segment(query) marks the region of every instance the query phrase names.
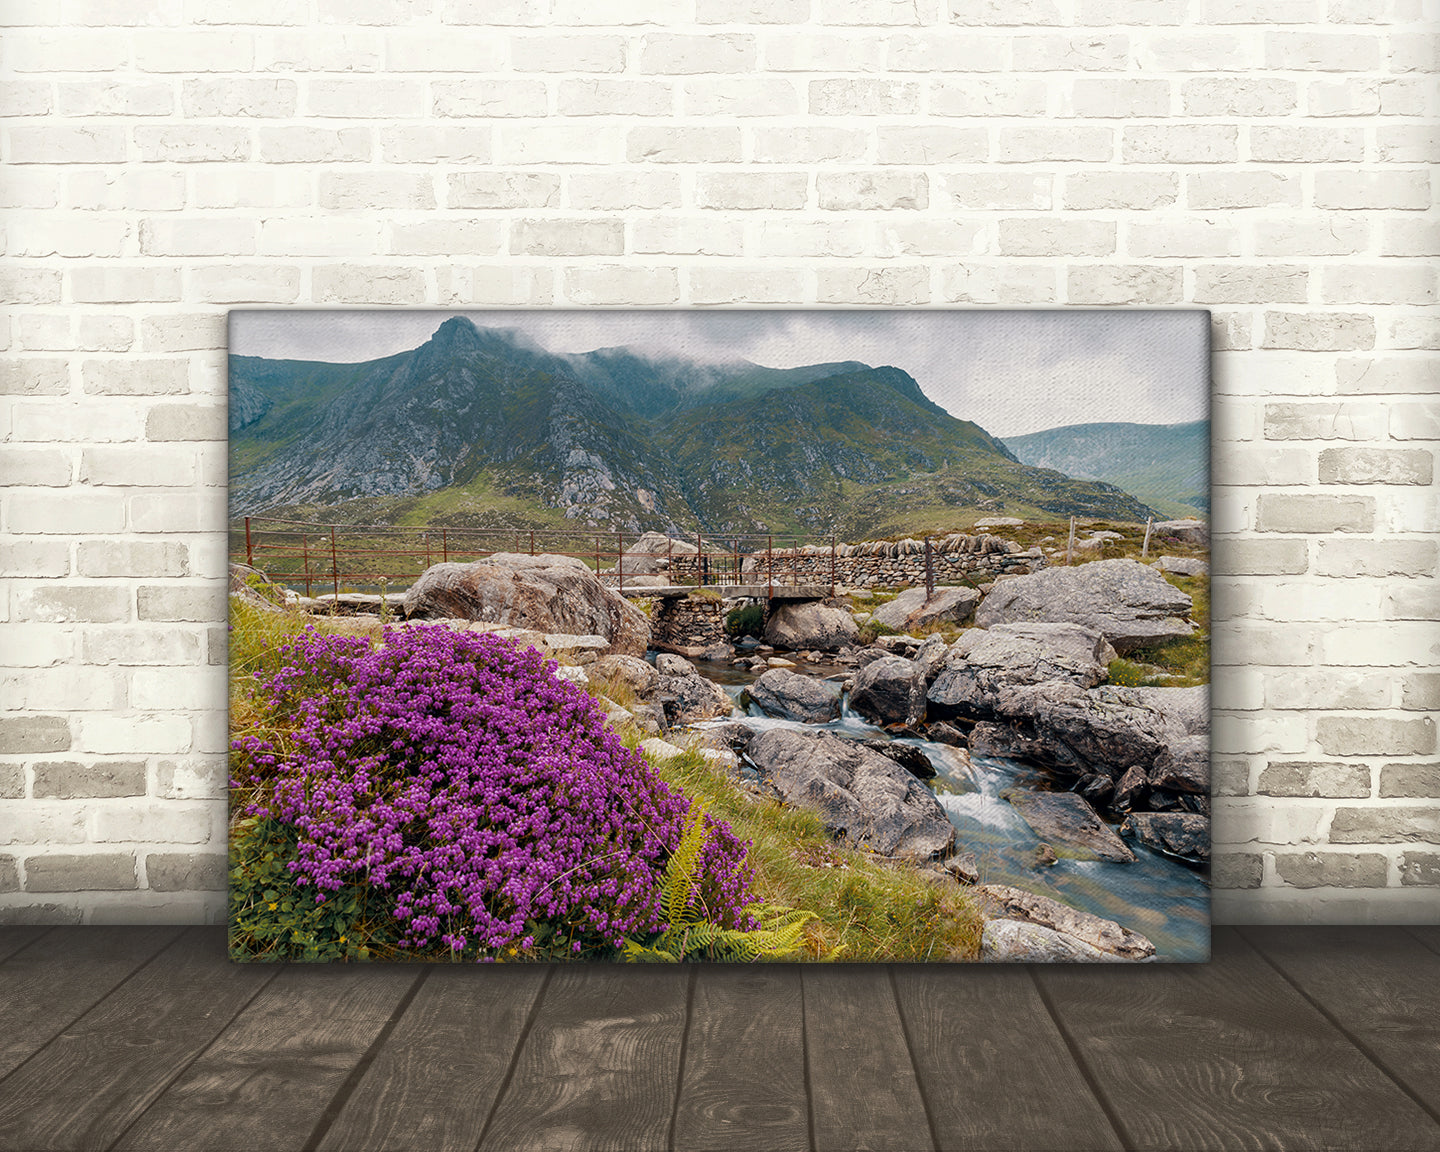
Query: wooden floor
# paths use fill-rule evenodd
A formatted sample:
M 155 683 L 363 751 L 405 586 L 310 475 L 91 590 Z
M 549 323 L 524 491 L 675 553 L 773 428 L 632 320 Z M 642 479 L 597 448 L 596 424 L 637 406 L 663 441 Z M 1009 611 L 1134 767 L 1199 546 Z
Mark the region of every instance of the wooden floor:
M 261 967 L 227 963 L 222 929 L 113 927 L 0 929 L 0 1148 L 263 1152 L 270 1149 L 437 1149 L 920 1150 L 1263 1149 L 1440 1150 L 1440 928 L 1218 928 L 1209 965 L 1094 967 L 427 967 Z

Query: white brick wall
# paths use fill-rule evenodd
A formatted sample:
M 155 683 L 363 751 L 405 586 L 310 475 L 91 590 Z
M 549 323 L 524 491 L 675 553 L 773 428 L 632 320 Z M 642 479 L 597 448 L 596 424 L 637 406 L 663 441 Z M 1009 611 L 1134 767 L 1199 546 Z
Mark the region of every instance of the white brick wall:
M 1416 0 L 154 0 L 5 4 L 1 291 L 13 306 L 0 330 L 0 628 L 0 920 L 220 919 L 224 842 L 224 311 L 233 305 L 578 305 L 1209 306 L 1215 313 L 1217 914 L 1227 920 L 1435 920 L 1440 912 L 1440 760 L 1436 746 L 1436 363 L 1435 12 Z

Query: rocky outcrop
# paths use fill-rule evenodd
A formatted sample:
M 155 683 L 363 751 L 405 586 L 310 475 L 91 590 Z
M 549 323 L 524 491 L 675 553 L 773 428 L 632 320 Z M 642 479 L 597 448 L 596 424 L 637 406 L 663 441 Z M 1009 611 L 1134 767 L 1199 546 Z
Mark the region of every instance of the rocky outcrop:
M 659 674 L 654 666 L 642 659 L 626 655 L 610 655 L 599 658 L 590 669 L 592 679 L 624 683 L 639 699 L 649 699 L 659 684 Z
M 983 962 L 1026 963 L 1080 963 L 1113 962 L 1118 958 L 1074 937 L 1028 921 L 1004 919 L 986 921 L 982 934 L 979 959 Z
M 850 707 L 868 721 L 881 727 L 900 726 L 910 727 L 919 723 L 925 716 L 926 686 L 923 672 L 911 660 L 891 655 L 869 662 L 855 674 L 849 698 Z
M 1199 814 L 1175 812 L 1147 812 L 1131 814 L 1121 825 L 1121 833 L 1154 850 L 1196 864 L 1209 862 L 1211 834 L 1209 818 Z
M 692 670 L 660 675 L 654 698 L 656 703 L 663 711 L 666 727 L 674 728 L 705 720 L 730 716 L 734 710 L 734 703 L 720 686 Z
M 791 729 L 770 729 L 752 740 L 746 751 L 762 777 L 788 803 L 816 811 L 833 837 L 884 856 L 922 860 L 945 855 L 953 843 L 954 829 L 931 790 L 889 758 L 825 732 L 802 732 Z
M 465 564 L 448 562 L 427 568 L 406 593 L 400 608 L 407 619 L 461 618 L 551 633 L 594 634 L 606 638 L 609 653 L 642 657 L 649 645 L 650 627 L 645 615 L 607 587 L 577 558 L 551 555 L 496 554 L 483 561 Z
M 836 685 L 782 668 L 772 668 L 756 679 L 748 688 L 746 698 L 768 716 L 805 723 L 822 724 L 838 718 L 841 710 L 840 690 Z
M 927 600 L 924 587 L 909 588 L 875 610 L 872 615 L 875 622 L 900 631 L 906 631 L 944 622 L 960 624 L 972 616 L 981 599 L 981 593 L 973 588 L 961 586 L 957 587 L 937 587 Z
M 1209 567 L 1207 562 L 1202 559 L 1193 557 L 1179 557 L 1163 555 L 1150 566 L 1161 572 L 1174 574 L 1189 577 L 1209 574 Z
M 1106 670 L 1093 656 L 1097 645 L 1105 643 L 1098 632 L 1072 625 L 1001 625 L 989 630 L 972 629 L 962 634 L 948 650 L 928 694 L 928 700 L 942 710 L 970 718 L 987 718 L 1002 713 L 999 699 L 1004 690 L 1054 681 L 1089 688 L 1102 682 Z
M 811 650 L 834 651 L 855 645 L 858 637 L 858 627 L 850 613 L 842 607 L 817 601 L 803 602 L 781 601 L 776 603 L 764 627 L 763 640 L 765 644 L 794 651 Z
M 1006 916 L 1038 925 L 1080 940 L 1099 950 L 1124 959 L 1141 960 L 1154 955 L 1156 951 L 1155 945 L 1144 936 L 1127 929 L 1115 922 L 1071 907 L 1051 898 L 1006 885 L 984 885 L 975 887 L 973 892 Z
M 918 778 L 926 780 L 934 778 L 937 774 L 936 768 L 922 748 L 915 745 L 876 739 L 861 742 L 864 747 L 891 759 Z
M 1209 529 L 1207 523 L 1198 519 L 1188 518 L 1154 522 L 1151 527 L 1152 536 L 1159 539 L 1170 538 L 1189 544 L 1204 546 L 1209 545 Z
M 1083 860 L 1105 860 L 1120 863 L 1132 863 L 1138 858 L 1100 818 L 1097 812 L 1081 797 L 1073 793 L 1032 792 L 1019 789 L 1007 789 L 1000 796 L 1010 803 L 1041 840 L 1051 845 L 1059 856 Z
M 1133 560 L 1118 559 L 1050 569 L 998 583 L 982 603 L 976 614 L 976 624 L 988 628 L 998 624 L 1048 622 L 1078 623 L 1099 632 L 1122 654 L 1154 642 L 1191 635 L 1195 626 L 1187 619 L 1192 606 L 1189 596 L 1170 585 L 1158 572 Z

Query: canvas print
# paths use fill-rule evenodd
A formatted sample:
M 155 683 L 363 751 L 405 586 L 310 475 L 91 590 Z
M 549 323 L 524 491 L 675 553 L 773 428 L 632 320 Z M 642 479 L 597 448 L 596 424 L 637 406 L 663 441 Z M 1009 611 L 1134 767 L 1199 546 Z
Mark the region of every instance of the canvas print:
M 1208 314 L 1197 311 L 268 311 L 230 315 L 230 949 L 235 960 L 345 962 L 1186 962 L 1209 956 Z

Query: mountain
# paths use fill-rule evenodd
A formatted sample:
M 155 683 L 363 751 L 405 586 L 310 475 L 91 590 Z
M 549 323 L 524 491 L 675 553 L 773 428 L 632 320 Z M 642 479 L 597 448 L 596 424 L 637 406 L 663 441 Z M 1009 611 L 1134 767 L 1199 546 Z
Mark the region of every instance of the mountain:
M 961 526 L 982 515 L 1006 513 L 1054 518 L 1075 514 L 1137 521 L 1151 510 L 1113 486 L 1028 466 L 976 424 L 956 419 L 928 398 L 915 380 L 900 369 L 847 361 L 776 370 L 739 359 L 711 364 L 624 347 L 561 355 L 549 353 L 521 333 L 452 317 L 418 349 L 363 363 L 343 364 L 231 356 L 231 515 L 264 513 L 347 522 L 522 527 L 579 526 L 621 531 L 835 533 L 848 538 Z
M 1165 514 L 1174 516 L 1209 515 L 1209 423 L 1201 421 L 1170 425 L 1151 425 L 1124 423 L 1099 423 L 1068 426 L 1005 439 L 1019 461 L 1036 466 L 1055 469 L 1074 477 L 1099 480 L 1113 484 Z

